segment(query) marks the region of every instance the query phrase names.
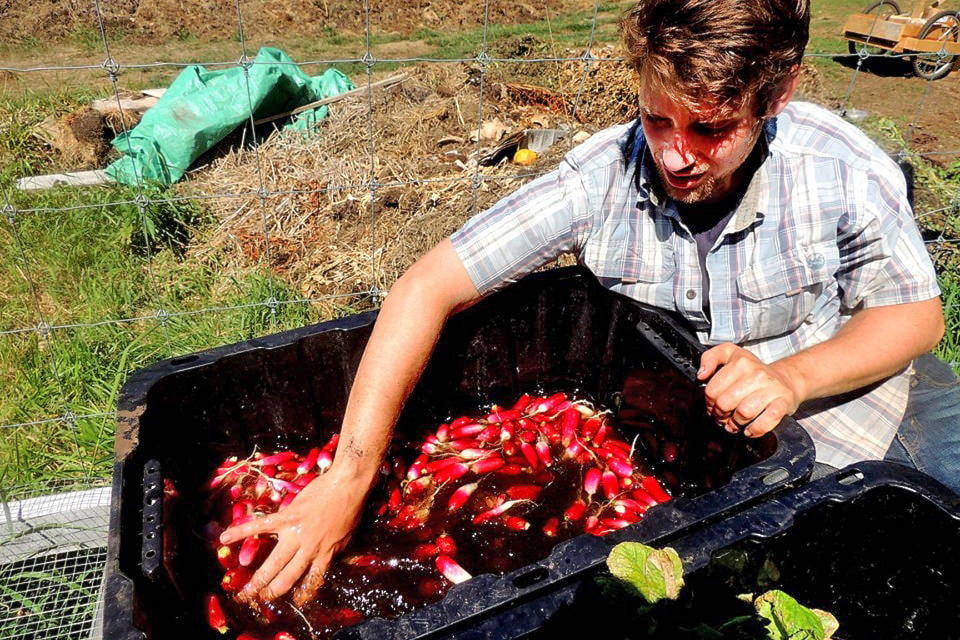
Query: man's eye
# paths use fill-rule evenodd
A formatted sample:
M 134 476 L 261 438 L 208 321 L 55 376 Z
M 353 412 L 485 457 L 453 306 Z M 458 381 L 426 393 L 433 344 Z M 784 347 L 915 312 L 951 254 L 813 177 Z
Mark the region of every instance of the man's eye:
M 654 127 L 661 128 L 669 125 L 669 120 L 666 118 L 647 114 L 642 117 L 648 125 Z
M 713 137 L 719 137 L 727 134 L 733 127 L 733 125 L 729 123 L 698 123 L 694 125 L 694 129 L 698 134 Z

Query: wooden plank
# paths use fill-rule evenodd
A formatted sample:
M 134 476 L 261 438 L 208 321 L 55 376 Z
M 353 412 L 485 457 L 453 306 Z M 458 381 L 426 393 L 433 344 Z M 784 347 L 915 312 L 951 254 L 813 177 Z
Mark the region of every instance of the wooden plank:
M 86 186 L 103 184 L 112 182 L 111 178 L 102 170 L 90 170 L 21 178 L 17 180 L 17 187 L 22 190 L 37 190 L 49 188 L 59 185 Z
M 133 99 L 122 99 L 110 98 L 95 100 L 90 103 L 90 107 L 101 113 L 117 112 L 121 110 L 134 113 L 142 113 L 155 105 L 159 101 L 158 97 L 146 96 L 145 97 Z
M 946 54 L 953 55 L 960 55 L 960 43 L 956 42 L 943 42 L 935 40 L 925 39 L 920 39 L 912 38 L 905 38 L 901 43 L 903 50 L 913 52 L 922 52 L 937 53 L 943 50 Z
M 409 74 L 404 73 L 370 84 L 372 85 L 365 86 L 307 104 L 290 111 L 274 115 L 254 121 L 255 126 L 284 118 L 325 105 L 333 103 L 349 97 L 365 94 L 369 89 L 380 88 L 385 88 L 401 82 L 408 78 Z
M 881 40 L 895 42 L 899 40 L 906 25 L 901 23 L 896 23 L 885 20 L 879 19 L 874 15 L 866 14 L 856 14 L 849 16 L 843 28 L 844 37 L 861 41 L 869 37 L 870 41 Z

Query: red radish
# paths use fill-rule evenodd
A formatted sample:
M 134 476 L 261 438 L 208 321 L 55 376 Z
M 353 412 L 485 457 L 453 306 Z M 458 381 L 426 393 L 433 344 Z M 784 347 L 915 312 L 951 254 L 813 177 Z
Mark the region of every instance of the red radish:
M 510 409 L 512 410 L 497 411 L 489 414 L 485 419 L 490 423 L 501 423 L 506 421 L 519 419 L 522 415 L 521 410 L 517 409 Z
M 457 439 L 476 435 L 483 431 L 486 427 L 486 424 L 476 423 L 471 423 L 455 428 L 451 428 L 450 433 L 450 439 Z
M 589 533 L 591 529 L 596 529 L 598 525 L 599 521 L 598 517 L 594 515 L 587 517 L 584 524 L 585 530 Z
M 523 502 L 522 500 L 509 500 L 501 504 L 486 511 L 479 513 L 473 518 L 472 523 L 476 525 L 481 524 L 504 513 L 516 504 Z
M 577 410 L 583 418 L 587 419 L 592 418 L 596 415 L 596 411 L 591 407 L 581 402 L 573 404 L 573 408 Z
M 525 413 L 532 414 L 541 414 L 549 412 L 566 399 L 565 393 L 557 393 L 536 403 L 532 408 L 528 407 Z
M 284 491 L 289 493 L 296 494 L 300 492 L 301 488 L 293 483 L 279 478 L 275 478 L 270 481 L 276 491 Z
M 454 512 L 463 506 L 478 486 L 477 482 L 463 485 L 451 494 L 447 507 L 449 512 Z
M 458 584 L 470 579 L 472 576 L 449 556 L 445 555 L 439 555 L 436 560 L 436 565 L 438 569 L 444 577 L 455 584 Z
M 514 531 L 523 531 L 529 529 L 530 523 L 525 519 L 515 516 L 508 516 L 504 519 L 504 523 L 507 528 Z
M 281 631 L 274 634 L 273 640 L 297 640 L 296 636 L 287 631 Z
M 283 472 L 295 472 L 299 466 L 300 462 L 296 459 L 292 459 L 276 464 L 278 471 Z
M 607 436 L 608 432 L 608 428 L 606 423 L 602 423 L 592 438 L 592 442 L 596 445 L 599 446 L 603 444 Z
M 255 559 L 262 545 L 263 540 L 258 535 L 254 535 L 245 539 L 241 545 L 238 556 L 239 565 L 245 567 L 250 566 Z
M 293 481 L 295 485 L 301 488 L 305 487 L 317 477 L 317 474 L 313 472 L 309 472 L 300 476 Z
M 291 492 L 286 494 L 282 499 L 279 504 L 279 508 L 281 509 L 285 508 L 291 504 L 295 498 L 296 494 Z
M 652 497 L 648 492 L 641 487 L 638 487 L 633 489 L 630 493 L 631 498 L 648 508 L 660 503 Z
M 584 450 L 582 444 L 578 440 L 574 440 L 565 448 L 565 455 L 569 458 L 576 459 Z
M 514 463 L 509 464 L 505 464 L 496 470 L 496 473 L 503 475 L 513 476 L 518 475 L 524 473 L 523 467 L 521 465 Z
M 321 473 L 325 472 L 332 466 L 333 460 L 333 455 L 331 451 L 327 450 L 322 450 L 318 455 L 317 466 Z
M 604 494 L 607 499 L 613 499 L 619 492 L 619 482 L 616 474 L 608 470 L 602 473 L 601 478 L 601 483 Z
M 242 484 L 232 485 L 229 489 L 229 494 L 231 499 L 235 500 L 239 499 L 240 495 L 242 494 L 243 488 Z
M 436 454 L 441 452 L 441 448 L 438 444 L 427 442 L 420 446 L 420 450 L 423 454 L 432 455 Z
M 450 424 L 450 428 L 455 429 L 468 424 L 469 424 L 475 421 L 467 416 L 461 416 L 454 420 Z
M 343 560 L 344 563 L 351 566 L 366 567 L 372 567 L 378 565 L 380 562 L 380 558 L 374 554 L 361 554 L 348 557 Z
M 564 411 L 561 415 L 561 441 L 564 446 L 569 446 L 576 436 L 576 431 L 579 424 L 580 413 L 575 409 L 571 408 Z
M 207 620 L 210 627 L 222 634 L 228 633 L 229 628 L 225 616 L 218 597 L 215 594 L 209 593 L 205 595 Z
M 417 457 L 408 470 L 406 476 L 408 480 L 415 480 L 419 478 L 422 472 L 423 468 L 429 460 L 429 456 L 422 454 Z
M 552 517 L 547 520 L 542 529 L 545 536 L 552 537 L 556 537 L 558 532 L 559 524 L 559 519 L 555 517 Z
M 565 510 L 564 515 L 565 520 L 572 521 L 577 521 L 584 517 L 586 510 L 586 504 L 579 500 L 578 500 L 573 503 Z
M 330 438 L 323 448 L 324 452 L 325 451 L 333 452 L 337 447 L 339 442 L 340 434 L 335 432 Z
M 640 481 L 643 489 L 652 497 L 660 503 L 668 501 L 672 498 L 662 487 L 654 476 L 645 476 Z
M 447 447 L 452 450 L 458 452 L 471 448 L 477 447 L 481 444 L 479 440 L 474 438 L 459 438 L 461 439 L 452 440 L 447 443 Z
M 589 496 L 593 496 L 598 489 L 601 478 L 601 471 L 596 468 L 590 468 L 585 475 L 583 486 L 585 491 Z
M 411 555 L 414 559 L 420 561 L 437 556 L 440 552 L 438 545 L 431 543 L 423 543 L 418 545 L 412 550 Z
M 435 479 L 438 484 L 442 484 L 446 482 L 455 480 L 461 477 L 470 471 L 470 467 L 466 464 L 458 462 L 443 469 L 435 474 Z M 480 460 L 474 464 L 479 464 L 485 461 L 484 460 Z
M 472 464 L 472 468 L 475 473 L 480 474 L 496 471 L 502 472 L 506 465 L 504 459 L 501 457 L 496 455 L 492 455 L 476 461 Z
M 523 411 L 530 403 L 533 399 L 532 397 L 525 393 L 514 403 L 511 409 L 519 410 Z
M 249 633 L 242 633 L 238 635 L 236 640 L 257 640 L 259 639 L 255 636 Z
M 611 471 L 612 471 L 622 478 L 628 478 L 634 473 L 634 469 L 633 465 L 620 459 L 621 458 L 612 457 L 607 460 L 607 465 Z
M 644 515 L 648 507 L 649 506 L 637 500 L 630 498 L 625 498 L 621 497 L 614 502 L 613 509 L 619 514 L 626 516 L 628 513 L 636 515 L 638 517 Z
M 523 442 L 520 446 L 520 451 L 530 466 L 533 471 L 537 471 L 540 463 L 537 452 L 534 446 L 528 442 Z
M 411 499 L 415 499 L 425 494 L 430 488 L 434 481 L 434 477 L 430 475 L 423 475 L 417 479 L 407 483 L 403 490 L 403 495 Z
M 452 537 L 448 534 L 442 534 L 436 538 L 435 542 L 441 553 L 451 556 L 455 555 L 457 551 L 457 546 Z
M 491 424 L 477 435 L 477 440 L 481 442 L 491 442 L 500 438 L 502 428 L 500 424 Z
M 518 445 L 512 440 L 507 440 L 502 442 L 502 451 L 505 456 L 510 457 L 515 456 L 518 452 Z
M 271 455 L 267 456 L 255 461 L 254 464 L 261 467 L 276 465 L 286 461 L 290 460 L 297 455 L 291 451 L 282 451 Z
M 448 424 L 444 423 L 438 427 L 436 433 L 436 437 L 438 441 L 442 442 L 446 442 L 449 438 L 450 428 Z
M 246 567 L 236 567 L 227 571 L 221 580 L 221 586 L 227 593 L 237 593 L 246 585 L 252 575 L 251 571 Z
M 236 551 L 233 547 L 226 545 L 222 545 L 217 548 L 216 555 L 218 561 L 223 568 L 228 570 L 238 566 L 239 562 Z
M 552 466 L 553 460 L 548 444 L 542 440 L 538 440 L 538 442 L 534 445 L 537 455 L 544 467 Z
M 595 417 L 591 417 L 584 421 L 581 431 L 584 439 L 591 440 L 601 425 L 601 420 Z
M 423 469 L 425 475 L 435 473 L 444 469 L 449 466 L 460 462 L 457 457 L 452 456 L 445 458 L 438 458 L 426 464 Z
M 542 490 L 542 487 L 536 484 L 530 484 L 526 485 L 513 485 L 507 489 L 507 496 L 512 499 L 523 500 L 536 500 Z
M 522 442 L 531 443 L 531 444 L 535 442 L 538 436 L 536 431 L 532 430 L 524 430 L 519 433 L 519 437 Z
M 632 524 L 637 521 L 626 518 L 615 519 L 611 518 L 599 519 L 600 526 L 614 530 L 622 529 Z
M 399 487 L 394 487 L 390 492 L 387 504 L 388 508 L 391 512 L 396 512 L 400 505 L 402 500 L 402 496 L 401 491 Z
M 436 435 L 431 434 L 431 435 L 426 436 L 424 441 L 427 443 L 432 444 L 439 444 L 439 440 Z
M 478 448 L 469 448 L 462 450 L 459 454 L 460 458 L 464 460 L 476 460 L 490 455 L 492 451 L 488 449 Z

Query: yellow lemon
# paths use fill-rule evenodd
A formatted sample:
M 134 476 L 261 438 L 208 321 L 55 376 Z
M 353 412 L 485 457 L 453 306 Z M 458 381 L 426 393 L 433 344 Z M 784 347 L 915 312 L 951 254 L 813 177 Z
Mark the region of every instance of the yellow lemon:
M 525 165 L 531 165 L 537 160 L 537 154 L 533 151 L 529 149 L 521 148 L 514 155 L 512 160 L 514 164 Z

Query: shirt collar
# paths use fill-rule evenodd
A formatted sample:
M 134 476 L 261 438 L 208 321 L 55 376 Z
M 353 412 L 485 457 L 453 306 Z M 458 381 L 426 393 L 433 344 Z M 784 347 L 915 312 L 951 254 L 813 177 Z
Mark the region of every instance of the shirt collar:
M 730 223 L 730 231 L 735 232 L 743 231 L 757 220 L 764 217 L 768 203 L 768 194 L 770 162 L 770 145 L 776 136 L 777 126 L 775 117 L 765 120 L 755 153 L 759 154 L 759 165 L 751 177 L 746 190 L 738 205 L 737 210 Z M 637 177 L 638 203 L 647 199 L 658 210 L 671 217 L 679 217 L 674 203 L 663 192 L 658 180 L 654 179 L 655 168 L 648 148 L 642 135 L 642 129 L 638 123 L 639 134 L 636 155 L 638 159 Z

